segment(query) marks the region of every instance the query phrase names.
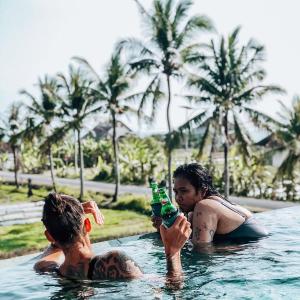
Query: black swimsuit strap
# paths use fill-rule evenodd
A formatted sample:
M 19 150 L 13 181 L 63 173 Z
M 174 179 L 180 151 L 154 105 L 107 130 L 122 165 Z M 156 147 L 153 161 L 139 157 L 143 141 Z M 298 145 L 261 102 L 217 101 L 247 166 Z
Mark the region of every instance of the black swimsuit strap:
M 235 212 L 245 219 L 246 220 L 247 220 L 247 216 L 238 210 L 234 208 L 230 205 L 228 204 L 230 203 L 226 203 L 226 199 L 225 201 L 222 201 L 222 200 L 210 197 L 209 198 L 209 199 L 217 201 L 221 204 L 234 212 Z
M 90 261 L 89 266 L 87 277 L 88 279 L 92 280 L 95 263 L 97 262 L 97 256 L 95 257 Z

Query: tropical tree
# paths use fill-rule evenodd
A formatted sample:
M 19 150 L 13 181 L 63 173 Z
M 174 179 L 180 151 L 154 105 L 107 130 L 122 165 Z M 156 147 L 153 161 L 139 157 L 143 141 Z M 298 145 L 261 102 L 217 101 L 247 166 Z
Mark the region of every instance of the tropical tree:
M 104 112 L 109 114 L 112 124 L 112 141 L 114 157 L 115 192 L 114 194 L 113 201 L 117 201 L 119 192 L 120 181 L 119 158 L 119 152 L 117 130 L 117 123 L 120 122 L 120 116 L 127 112 L 136 113 L 134 109 L 127 105 L 128 102 L 135 99 L 140 94 L 130 94 L 132 87 L 131 82 L 134 75 L 130 70 L 129 66 L 123 61 L 120 48 L 118 48 L 113 53 L 102 77 L 96 73 L 88 61 L 82 58 L 74 58 L 87 68 L 95 81 L 95 86 L 93 90 L 93 96 L 96 101 L 100 101 Z
M 295 96 L 292 103 L 292 107 L 289 107 L 281 101 L 280 102 L 282 110 L 278 114 L 280 118 L 278 122 L 278 127 L 276 131 L 270 134 L 258 144 L 263 146 L 269 145 L 271 149 L 267 150 L 265 154 L 266 157 L 272 157 L 276 154 L 280 157 L 282 161 L 275 174 L 273 181 L 273 183 L 280 178 L 290 181 L 291 191 L 291 195 L 287 195 L 289 199 L 294 199 L 296 194 L 296 184 L 295 180 L 300 177 L 299 169 L 300 159 L 300 96 Z
M 53 78 L 51 78 L 46 75 L 44 80 L 40 79 L 38 81 L 38 85 L 40 96 L 37 98 L 27 91 L 23 89 L 20 93 L 27 96 L 31 99 L 32 103 L 26 106 L 30 114 L 28 120 L 27 125 L 24 131 L 24 137 L 31 141 L 33 137 L 39 138 L 40 144 L 40 148 L 42 151 L 47 153 L 49 159 L 52 184 L 54 191 L 56 191 L 56 187 L 54 170 L 53 159 L 53 142 L 50 138 L 54 130 L 54 123 L 55 118 L 60 116 L 59 112 L 60 108 L 60 102 L 58 97 L 56 96 L 58 92 L 59 88 L 57 81 Z
M 18 102 L 12 104 L 9 109 L 8 116 L 8 120 L 2 120 L 2 124 L 0 128 L 0 135 L 2 139 L 6 140 L 10 147 L 13 155 L 14 167 L 14 172 L 15 182 L 16 188 L 19 188 L 18 173 L 19 168 L 20 164 L 19 159 L 19 152 L 21 140 L 21 133 L 23 129 L 24 123 L 24 119 L 21 113 L 22 111 L 22 104 Z
M 81 138 L 81 134 L 84 122 L 88 117 L 100 111 L 101 109 L 101 104 L 99 104 L 99 99 L 93 96 L 92 89 L 93 81 L 88 79 L 85 73 L 79 68 L 75 69 L 71 64 L 69 67 L 69 75 L 67 78 L 63 73 L 58 74 L 58 77 L 64 90 L 59 93 L 59 98 L 62 103 L 61 107 L 65 117 L 62 120 L 63 125 L 57 128 L 51 136 L 50 141 L 60 140 L 63 137 L 68 133 L 76 131 L 77 135 L 80 169 L 80 200 L 82 200 L 84 196 L 84 165 L 82 143 Z
M 194 125 L 203 129 L 202 139 L 200 145 L 200 155 L 208 141 L 214 147 L 219 140 L 222 140 L 224 155 L 224 166 L 225 196 L 228 197 L 229 193 L 229 168 L 228 157 L 230 146 L 233 142 L 237 142 L 240 150 L 244 157 L 249 156 L 252 140 L 249 130 L 249 126 L 245 126 L 246 122 L 261 127 L 268 127 L 267 122 L 271 121 L 273 125 L 274 120 L 267 115 L 253 108 L 252 104 L 268 93 L 283 92 L 280 87 L 273 85 L 266 85 L 262 84 L 266 74 L 261 64 L 264 60 L 264 47 L 256 42 L 252 39 L 245 45 L 239 47 L 238 38 L 241 27 L 237 27 L 229 36 L 226 40 L 222 35 L 217 44 L 213 39 L 206 47 L 206 51 L 191 54 L 187 59 L 192 64 L 196 67 L 198 73 L 190 76 L 187 85 L 197 92 L 197 94 L 188 95 L 188 99 L 206 105 L 202 111 L 183 125 L 180 129 L 187 129 Z
M 162 176 L 163 167 L 165 163 L 164 159 L 163 150 L 163 143 L 152 137 L 142 138 L 144 139 L 134 136 L 129 136 L 122 138 L 120 144 L 120 160 L 122 167 L 122 180 L 129 182 L 132 182 L 140 184 L 145 184 L 149 178 L 155 176 L 155 172 L 160 174 L 158 176 Z M 159 179 L 164 179 L 163 177 Z
M 147 103 L 151 102 L 152 112 L 152 119 L 154 119 L 156 110 L 160 101 L 164 97 L 163 88 L 163 83 L 167 88 L 167 101 L 166 116 L 168 128 L 168 134 L 172 135 L 172 128 L 170 116 L 170 112 L 172 93 L 172 89 L 171 78 L 182 78 L 186 58 L 191 51 L 199 47 L 199 43 L 195 43 L 195 39 L 198 33 L 205 30 L 207 31 L 212 29 L 212 23 L 207 17 L 196 15 L 189 18 L 188 14 L 193 2 L 189 0 L 176 1 L 172 0 L 153 0 L 151 9 L 147 11 L 138 0 L 135 0 L 140 11 L 145 28 L 145 42 L 132 38 L 124 40 L 119 45 L 126 48 L 131 51 L 132 57 L 130 65 L 135 70 L 145 73 L 151 77 L 150 82 L 146 88 L 139 107 L 139 113 L 143 110 Z M 168 148 L 167 152 L 168 162 L 168 176 L 169 194 L 171 197 L 172 191 L 171 173 L 172 155 L 172 149 Z

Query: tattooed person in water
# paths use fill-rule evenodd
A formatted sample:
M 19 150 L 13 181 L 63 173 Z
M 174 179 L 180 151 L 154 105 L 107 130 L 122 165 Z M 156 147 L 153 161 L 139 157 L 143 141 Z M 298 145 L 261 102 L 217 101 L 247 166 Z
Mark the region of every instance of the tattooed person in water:
M 173 174 L 175 199 L 182 212 L 187 214 L 192 225 L 192 235 L 191 240 L 196 250 L 209 250 L 212 246 L 211 242 L 219 240 L 227 241 L 234 240 L 256 239 L 267 236 L 268 233 L 264 227 L 258 223 L 250 211 L 244 207 L 234 204 L 219 193 L 215 188 L 212 181 L 212 177 L 206 169 L 196 162 L 179 166 Z M 160 230 L 161 218 L 152 218 L 153 226 Z
M 45 235 L 51 244 L 36 263 L 34 269 L 38 272 L 56 272 L 60 275 L 68 278 L 97 280 L 102 279 L 129 279 L 138 278 L 143 276 L 143 272 L 133 259 L 127 255 L 122 251 L 111 251 L 101 255 L 95 255 L 92 251 L 89 235 L 91 228 L 91 224 L 89 219 L 84 215 L 91 212 L 97 224 L 103 225 L 103 217 L 94 201 L 86 202 L 82 204 L 76 199 L 70 196 L 56 193 L 50 193 L 45 199 L 42 220 L 46 228 Z M 168 275 L 175 277 L 181 274 L 180 252 L 191 232 L 190 224 L 184 216 L 180 215 L 172 227 L 168 229 L 162 228 L 161 233 L 166 255 Z

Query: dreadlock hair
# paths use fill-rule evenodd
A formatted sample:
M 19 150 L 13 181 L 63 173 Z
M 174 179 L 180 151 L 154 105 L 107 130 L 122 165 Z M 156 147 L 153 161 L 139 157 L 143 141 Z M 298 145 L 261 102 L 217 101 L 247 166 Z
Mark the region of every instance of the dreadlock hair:
M 76 199 L 70 196 L 56 193 L 52 192 L 45 199 L 45 203 L 43 209 L 43 214 L 42 221 L 49 232 L 54 239 L 63 246 L 68 246 L 74 242 L 83 231 L 83 217 L 84 213 L 83 208 L 80 202 Z
M 212 181 L 212 177 L 209 173 L 207 169 L 197 163 L 191 163 L 189 164 L 185 164 L 181 165 L 175 170 L 173 174 L 173 178 L 178 178 L 178 177 L 182 178 L 187 179 L 190 183 L 196 190 L 197 191 L 206 191 L 204 197 L 208 197 L 214 195 L 222 198 L 227 201 L 214 187 Z

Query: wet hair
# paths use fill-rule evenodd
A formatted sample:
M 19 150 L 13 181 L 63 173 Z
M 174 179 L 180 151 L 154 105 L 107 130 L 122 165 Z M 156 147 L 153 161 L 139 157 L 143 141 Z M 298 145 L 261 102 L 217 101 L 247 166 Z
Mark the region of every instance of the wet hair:
M 225 199 L 213 186 L 212 177 L 209 173 L 207 169 L 197 163 L 191 163 L 189 164 L 185 164 L 181 165 L 174 171 L 173 176 L 174 179 L 179 177 L 188 180 L 192 186 L 197 190 L 195 191 L 202 191 L 206 190 L 204 197 L 208 197 L 214 195 L 222 198 Z
M 75 242 L 80 235 L 83 231 L 83 217 L 84 213 L 83 208 L 80 202 L 76 199 L 70 196 L 56 193 L 52 192 L 45 199 L 45 203 L 43 208 L 43 212 L 42 221 L 48 231 L 54 239 L 56 241 L 62 246 L 67 246 Z

